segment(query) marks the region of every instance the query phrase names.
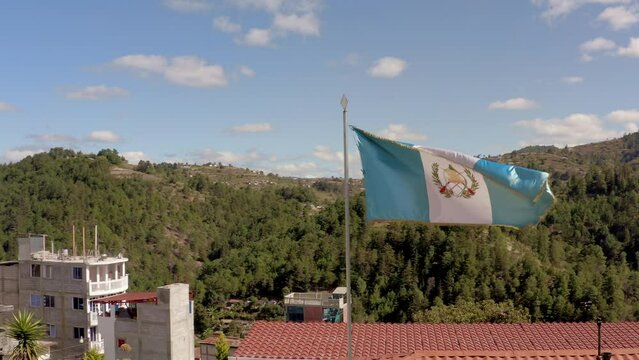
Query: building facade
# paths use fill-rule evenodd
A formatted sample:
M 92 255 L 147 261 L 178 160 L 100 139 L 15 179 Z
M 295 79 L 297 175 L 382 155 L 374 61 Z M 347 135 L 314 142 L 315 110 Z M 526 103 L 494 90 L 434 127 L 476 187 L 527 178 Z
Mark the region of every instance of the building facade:
M 331 293 L 327 292 L 289 293 L 284 298 L 286 320 L 292 322 L 343 322 L 345 318 L 345 314 L 348 310 L 346 300 L 346 287 L 338 287 Z
M 106 296 L 125 292 L 128 287 L 128 276 L 126 272 L 127 259 L 121 256 L 112 257 L 100 254 L 94 250 L 81 255 L 69 254 L 69 250 L 61 250 L 56 253 L 53 248 L 46 250 L 46 236 L 33 236 L 18 239 L 19 247 L 18 261 L 0 263 L 0 284 L 2 292 L 0 303 L 14 306 L 15 310 L 31 311 L 45 324 L 46 340 L 56 344 L 51 347 L 51 359 L 61 359 L 80 358 L 83 352 L 92 347 L 104 353 L 104 344 L 102 335 L 98 330 L 98 320 L 99 308 L 94 304 L 94 300 Z
M 101 314 L 98 318 L 98 326 L 103 337 L 105 346 L 105 360 L 111 360 L 127 358 L 134 360 L 194 360 L 194 304 L 190 296 L 188 284 L 171 284 L 164 286 L 158 287 L 156 292 L 130 293 L 106 297 L 95 301 L 99 308 Z

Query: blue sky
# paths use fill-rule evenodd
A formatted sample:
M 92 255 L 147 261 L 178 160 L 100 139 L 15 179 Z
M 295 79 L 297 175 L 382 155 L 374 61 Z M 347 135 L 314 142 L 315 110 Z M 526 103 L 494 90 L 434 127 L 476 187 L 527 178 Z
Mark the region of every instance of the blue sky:
M 639 0 L 398 1 L 246 0 L 70 1 L 24 1 L 0 2 L 0 162 L 13 162 L 36 152 L 59 146 L 89 152 L 115 147 L 130 161 L 219 162 L 295 176 L 339 176 L 341 172 L 341 94 L 349 96 L 349 123 L 384 136 L 428 146 L 447 148 L 473 154 L 499 154 L 530 144 L 573 145 L 605 140 L 639 128 Z M 350 150 L 355 168 L 359 164 L 354 145 Z

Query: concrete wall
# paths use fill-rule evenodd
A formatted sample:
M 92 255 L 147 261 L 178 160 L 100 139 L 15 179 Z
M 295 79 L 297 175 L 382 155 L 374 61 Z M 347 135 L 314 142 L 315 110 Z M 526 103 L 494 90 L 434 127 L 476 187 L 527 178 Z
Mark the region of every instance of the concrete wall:
M 9 305 L 14 307 L 14 309 L 18 309 L 19 301 L 19 283 L 18 279 L 19 265 L 17 262 L 0 263 L 0 305 Z M 12 311 L 0 312 L 0 325 L 3 324 L 12 317 Z
M 137 319 L 123 318 L 116 318 L 114 328 L 114 340 L 105 339 L 109 344 L 113 343 L 115 350 L 115 358 L 121 358 L 128 357 L 134 360 L 194 360 L 194 337 L 193 306 L 190 302 L 188 284 L 172 284 L 158 288 L 158 303 L 142 303 L 136 304 L 137 310 Z M 127 353 L 117 348 L 118 338 L 131 345 L 132 351 Z
M 171 360 L 190 360 L 194 359 L 194 305 L 189 298 L 189 288 L 188 284 L 172 284 L 158 288 L 158 304 L 164 304 L 168 299 L 168 304 L 170 311 Z
M 105 360 L 115 360 L 115 350 L 117 346 L 117 341 L 115 338 L 115 313 L 108 317 L 104 316 L 100 316 L 98 322 L 98 330 L 104 340 L 104 350 Z

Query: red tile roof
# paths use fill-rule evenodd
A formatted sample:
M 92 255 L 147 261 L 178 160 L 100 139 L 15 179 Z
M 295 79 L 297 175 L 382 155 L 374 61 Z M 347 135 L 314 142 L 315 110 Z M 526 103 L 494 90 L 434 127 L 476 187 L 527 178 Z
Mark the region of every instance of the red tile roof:
M 395 356 L 386 360 L 394 360 L 596 360 L 596 350 L 547 350 L 545 351 L 525 351 L 505 352 L 501 351 L 483 352 L 455 351 L 450 352 L 440 351 L 420 351 L 407 356 Z M 613 360 L 635 360 L 639 359 L 639 349 L 619 349 L 614 351 Z
M 521 324 L 391 324 L 376 323 L 372 324 L 353 324 L 353 342 L 354 358 L 361 359 L 406 356 L 424 351 L 433 351 L 446 353 L 463 352 L 467 353 L 488 352 L 500 352 L 502 356 L 518 352 L 535 351 L 586 350 L 596 353 L 597 345 L 597 328 L 595 323 L 543 323 Z M 256 322 L 234 355 L 239 358 L 320 359 L 345 359 L 347 354 L 346 343 L 346 323 L 302 323 L 268 322 Z M 602 351 L 639 348 L 639 322 L 628 322 L 624 323 L 604 323 L 602 330 Z

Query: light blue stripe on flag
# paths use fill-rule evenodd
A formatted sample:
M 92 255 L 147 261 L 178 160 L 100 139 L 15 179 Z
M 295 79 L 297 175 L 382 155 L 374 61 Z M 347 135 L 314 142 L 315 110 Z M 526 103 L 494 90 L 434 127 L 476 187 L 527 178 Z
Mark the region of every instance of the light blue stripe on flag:
M 475 170 L 483 174 L 490 196 L 493 215 L 493 223 L 521 227 L 538 221 L 554 203 L 554 197 L 547 183 L 548 173 L 511 165 L 502 164 L 482 159 L 475 164 Z
M 368 220 L 385 220 L 390 219 L 424 221 L 428 221 L 428 204 L 426 191 L 425 176 L 421 161 L 419 152 L 413 148 L 382 139 L 375 139 L 365 135 L 358 129 L 352 128 L 358 134 L 360 154 L 364 172 L 366 196 L 367 216 Z

